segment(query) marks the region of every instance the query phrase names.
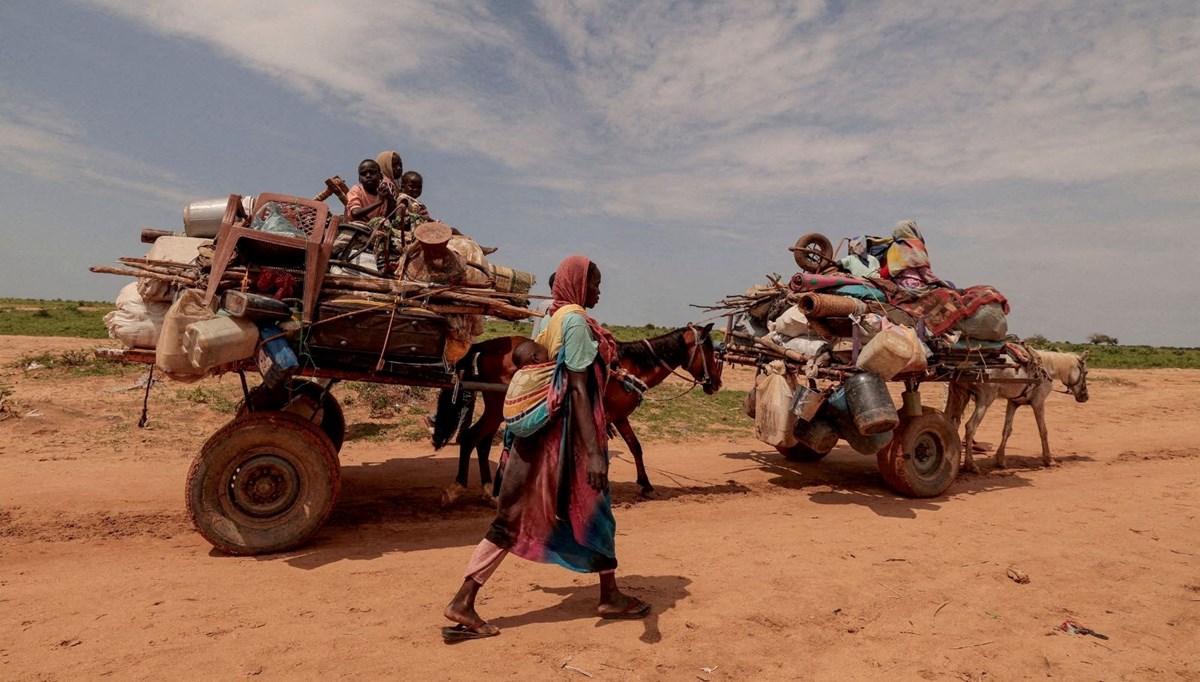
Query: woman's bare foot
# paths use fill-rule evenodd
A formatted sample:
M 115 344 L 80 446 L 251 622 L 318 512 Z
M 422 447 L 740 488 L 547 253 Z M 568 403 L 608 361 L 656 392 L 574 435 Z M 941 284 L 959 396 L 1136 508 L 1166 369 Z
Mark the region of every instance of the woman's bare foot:
M 467 578 L 452 600 L 445 608 L 443 614 L 447 619 L 461 626 L 461 631 L 479 637 L 493 636 L 499 633 L 499 629 L 483 620 L 476 611 L 474 604 L 480 585 L 473 580 Z M 444 637 L 448 628 L 443 631 Z
M 610 619 L 642 619 L 650 613 L 651 605 L 638 598 L 622 593 L 618 590 L 608 602 L 601 602 L 597 608 L 597 613 L 601 618 Z
M 600 573 L 600 599 L 596 610 L 599 616 L 606 619 L 641 619 L 650 613 L 651 605 L 637 598 L 623 593 L 617 586 L 614 572 Z

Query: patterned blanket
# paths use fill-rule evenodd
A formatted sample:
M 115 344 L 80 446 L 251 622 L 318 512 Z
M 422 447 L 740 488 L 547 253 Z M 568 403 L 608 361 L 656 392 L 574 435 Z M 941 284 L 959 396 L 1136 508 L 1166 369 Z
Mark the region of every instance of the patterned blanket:
M 996 289 L 988 285 L 978 285 L 962 290 L 957 290 L 946 288 L 937 288 L 914 299 L 901 300 L 907 298 L 902 294 L 897 296 L 890 302 L 918 319 L 923 319 L 928 333 L 935 336 L 940 335 L 951 328 L 958 321 L 975 313 L 980 307 L 989 303 L 1000 303 L 1006 315 L 1009 311 L 1009 306 L 1005 297 Z

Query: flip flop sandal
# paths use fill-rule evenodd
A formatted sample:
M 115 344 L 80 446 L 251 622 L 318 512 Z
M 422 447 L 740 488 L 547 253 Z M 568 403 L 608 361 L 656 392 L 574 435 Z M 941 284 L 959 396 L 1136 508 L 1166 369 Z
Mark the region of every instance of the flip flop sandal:
M 499 630 L 488 632 L 479 631 L 482 628 L 489 625 L 486 621 L 481 620 L 471 626 L 461 624 L 443 627 L 441 630 L 444 642 L 448 644 L 477 639 L 493 637 L 499 634 Z
M 622 610 L 613 612 L 602 612 L 598 615 L 603 619 L 627 619 L 632 620 L 641 619 L 647 616 L 650 612 L 652 608 L 650 604 L 634 597 Z

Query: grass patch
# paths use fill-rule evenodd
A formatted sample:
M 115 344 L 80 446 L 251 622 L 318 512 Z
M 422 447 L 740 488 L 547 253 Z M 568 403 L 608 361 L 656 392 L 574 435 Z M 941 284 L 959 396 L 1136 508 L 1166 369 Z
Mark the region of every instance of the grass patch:
M 113 303 L 76 300 L 69 301 L 58 299 L 51 300 L 0 298 L 0 335 L 57 336 L 84 338 L 109 338 L 102 316 L 114 309 Z
M 147 368 L 144 364 L 115 360 L 98 358 L 90 349 L 67 350 L 57 354 L 52 353 L 28 354 L 9 364 L 9 367 L 31 371 L 46 371 L 71 377 L 122 376 Z
M 426 387 L 409 386 L 351 381 L 343 383 L 344 389 L 341 393 L 341 401 L 344 405 L 363 404 L 368 408 L 369 417 L 377 419 L 389 419 L 395 417 L 398 413 L 412 415 L 422 416 L 432 411 L 436 401 L 438 389 Z
M 1152 369 L 1163 368 L 1200 369 L 1200 348 L 1159 347 L 1083 344 L 1050 341 L 1034 346 L 1046 350 L 1077 353 L 1089 352 L 1087 363 L 1089 368 L 1114 369 Z
M 196 386 L 191 388 L 176 390 L 175 397 L 180 400 L 204 405 L 221 414 L 233 414 L 241 399 L 231 397 L 225 392 L 214 386 Z
M 531 332 L 533 323 L 529 321 L 519 322 L 493 319 L 486 321 L 484 331 L 478 340 L 483 341 L 495 338 L 509 336 L 529 336 Z
M 388 442 L 393 440 L 408 441 L 421 441 L 430 439 L 427 427 L 415 420 L 408 417 L 395 422 L 389 423 L 361 422 L 348 425 L 346 435 L 346 441 L 356 440 L 377 443 Z
M 655 402 L 676 395 L 682 389 L 677 385 L 656 387 L 647 393 L 647 398 L 630 418 L 640 436 L 656 440 L 676 439 L 691 440 L 715 436 L 746 435 L 754 424 L 742 411 L 742 404 L 746 398 L 747 391 L 723 390 L 710 397 L 697 389 L 675 399 Z

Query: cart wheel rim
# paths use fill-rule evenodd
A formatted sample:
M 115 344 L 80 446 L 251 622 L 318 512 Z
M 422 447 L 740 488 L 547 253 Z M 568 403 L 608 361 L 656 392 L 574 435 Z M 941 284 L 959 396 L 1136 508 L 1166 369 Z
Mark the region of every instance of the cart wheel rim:
M 300 476 L 293 464 L 280 456 L 272 454 L 257 454 L 248 458 L 233 471 L 228 482 L 229 499 L 232 505 L 238 512 L 255 519 L 271 518 L 287 511 L 295 504 L 300 492 Z
M 913 468 L 917 474 L 923 477 L 928 477 L 938 471 L 945 456 L 946 448 L 942 440 L 932 433 L 923 433 L 916 439 L 912 449 L 911 459 Z

